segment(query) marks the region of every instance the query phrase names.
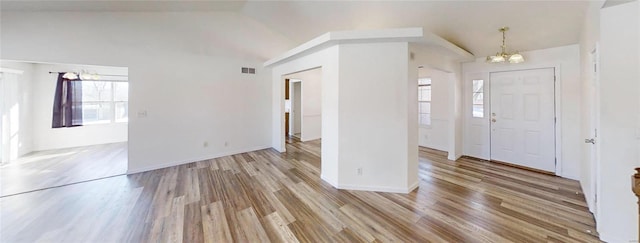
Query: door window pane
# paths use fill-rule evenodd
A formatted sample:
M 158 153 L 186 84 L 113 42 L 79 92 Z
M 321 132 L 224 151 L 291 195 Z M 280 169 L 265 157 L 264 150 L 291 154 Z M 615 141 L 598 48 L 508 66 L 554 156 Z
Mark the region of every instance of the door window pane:
M 484 116 L 484 84 L 483 80 L 473 80 L 472 83 L 472 117 L 479 118 L 483 118 Z

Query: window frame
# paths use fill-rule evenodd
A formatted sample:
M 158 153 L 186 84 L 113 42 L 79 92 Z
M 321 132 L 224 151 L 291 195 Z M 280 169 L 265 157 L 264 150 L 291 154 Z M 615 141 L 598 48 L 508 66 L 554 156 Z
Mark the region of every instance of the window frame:
M 418 86 L 417 90 L 418 94 L 418 123 L 419 127 L 427 128 L 431 128 L 432 124 L 432 106 L 431 108 L 432 102 L 433 87 L 432 84 L 433 80 L 429 77 L 420 77 L 422 78 L 418 78 Z M 421 93 L 421 87 L 429 87 L 429 100 L 421 100 L 420 91 Z M 431 112 L 427 113 L 421 112 L 420 106 L 424 103 L 429 104 L 429 111 Z M 429 114 L 428 119 L 428 124 L 426 124 L 422 123 L 421 115 L 423 114 Z M 420 80 L 425 80 L 423 79 L 428 79 L 430 83 L 426 84 L 420 84 Z
M 478 118 L 482 119 L 486 117 L 486 110 L 485 89 L 485 80 L 483 79 L 472 79 L 471 82 L 471 114 L 471 118 Z M 474 112 L 476 110 L 474 109 L 476 105 L 481 105 L 482 107 L 482 116 L 476 116 Z M 482 85 L 482 89 L 478 91 L 474 90 L 474 82 L 477 82 L 475 81 L 480 81 Z M 476 104 L 475 101 L 475 96 L 478 94 L 482 94 L 482 104 Z
M 98 104 L 102 103 L 106 104 L 110 104 L 109 115 L 110 113 L 110 118 L 107 123 L 107 120 L 101 120 L 89 123 L 84 123 L 84 109 L 83 112 L 83 122 L 82 126 L 94 126 L 115 124 L 124 123 L 128 123 L 129 119 L 128 111 L 126 120 L 122 119 L 119 121 L 116 117 L 116 105 L 119 103 L 124 103 L 128 110 L 129 97 L 128 86 L 128 81 L 116 81 L 94 80 L 82 80 L 82 85 L 88 84 L 84 82 L 105 82 L 111 85 L 111 94 L 108 101 L 82 101 L 80 105 L 83 107 L 84 103 L 91 104 Z M 116 83 L 127 83 L 127 101 L 116 100 Z

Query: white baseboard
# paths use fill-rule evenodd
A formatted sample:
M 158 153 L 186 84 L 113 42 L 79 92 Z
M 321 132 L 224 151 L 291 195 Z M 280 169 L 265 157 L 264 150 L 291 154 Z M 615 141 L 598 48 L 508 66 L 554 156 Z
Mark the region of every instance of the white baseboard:
M 333 186 L 335 188 L 345 190 L 371 191 L 377 192 L 381 192 L 402 193 L 406 194 L 416 189 L 419 185 L 419 181 L 417 181 L 411 185 L 407 188 L 382 187 L 372 186 L 345 185 L 338 185 L 328 180 L 321 173 L 321 179 L 326 182 Z
M 315 136 L 317 137 L 313 137 L 309 138 L 310 137 L 301 138 L 299 139 L 303 142 L 305 142 L 319 139 L 322 137 L 318 136 Z
M 447 152 L 448 150 L 449 149 L 445 146 L 441 146 L 430 144 L 419 144 L 419 147 L 421 147 L 433 149 Z
M 415 183 L 415 184 L 407 188 L 391 187 L 369 186 L 351 185 L 340 185 L 336 188 L 339 188 L 337 189 L 350 190 L 369 191 L 380 192 L 401 193 L 406 194 L 414 190 L 418 185 L 418 183 Z
M 271 146 L 265 145 L 263 146 L 258 146 L 250 148 L 246 148 L 232 151 L 229 151 L 212 155 L 204 156 L 200 158 L 196 158 L 192 159 L 176 161 L 138 168 L 128 169 L 127 174 L 134 174 L 154 170 L 175 166 L 205 160 L 222 157 L 232 155 L 255 151 L 264 149 L 271 148 Z
M 461 155 L 453 155 L 449 154 L 447 158 L 449 160 L 455 161 L 461 158 L 463 156 Z
M 619 236 L 614 236 L 603 233 L 600 233 L 599 235 L 601 240 L 605 242 L 637 242 L 637 240 L 633 239 L 635 240 L 625 239 L 619 238 Z
M 336 183 L 334 183 L 331 181 L 325 178 L 323 174 L 322 175 L 322 172 L 320 176 L 322 180 L 328 183 L 334 187 L 335 188 L 339 188 Z
M 418 188 L 420 180 L 417 181 L 411 185 L 410 186 L 407 193 L 411 192 L 417 188 Z

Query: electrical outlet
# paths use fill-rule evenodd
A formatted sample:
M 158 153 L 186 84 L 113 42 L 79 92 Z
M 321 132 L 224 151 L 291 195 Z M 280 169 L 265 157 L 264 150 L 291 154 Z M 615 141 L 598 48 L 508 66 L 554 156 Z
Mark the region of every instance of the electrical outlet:
M 209 145 L 207 141 L 206 141 L 204 142 L 203 143 L 203 147 L 208 147 L 208 145 Z
M 226 141 L 224 143 L 225 148 L 226 147 L 230 144 Z
M 363 169 L 361 168 L 357 168 L 357 175 L 361 176 L 363 173 Z

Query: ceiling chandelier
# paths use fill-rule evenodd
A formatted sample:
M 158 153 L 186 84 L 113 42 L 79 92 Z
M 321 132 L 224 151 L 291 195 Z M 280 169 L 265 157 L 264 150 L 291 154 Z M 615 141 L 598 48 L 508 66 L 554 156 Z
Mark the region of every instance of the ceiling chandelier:
M 507 52 L 506 51 L 506 47 L 507 48 L 505 40 L 506 40 L 505 36 L 505 32 L 509 30 L 509 27 L 503 27 L 498 30 L 503 33 L 502 34 L 502 39 L 501 52 L 497 53 L 495 54 L 497 55 L 487 56 L 486 62 L 491 63 L 505 63 L 503 62 L 507 61 L 510 63 L 516 64 L 517 63 L 521 63 L 525 61 L 523 56 L 517 51 L 515 53 L 511 54 Z

